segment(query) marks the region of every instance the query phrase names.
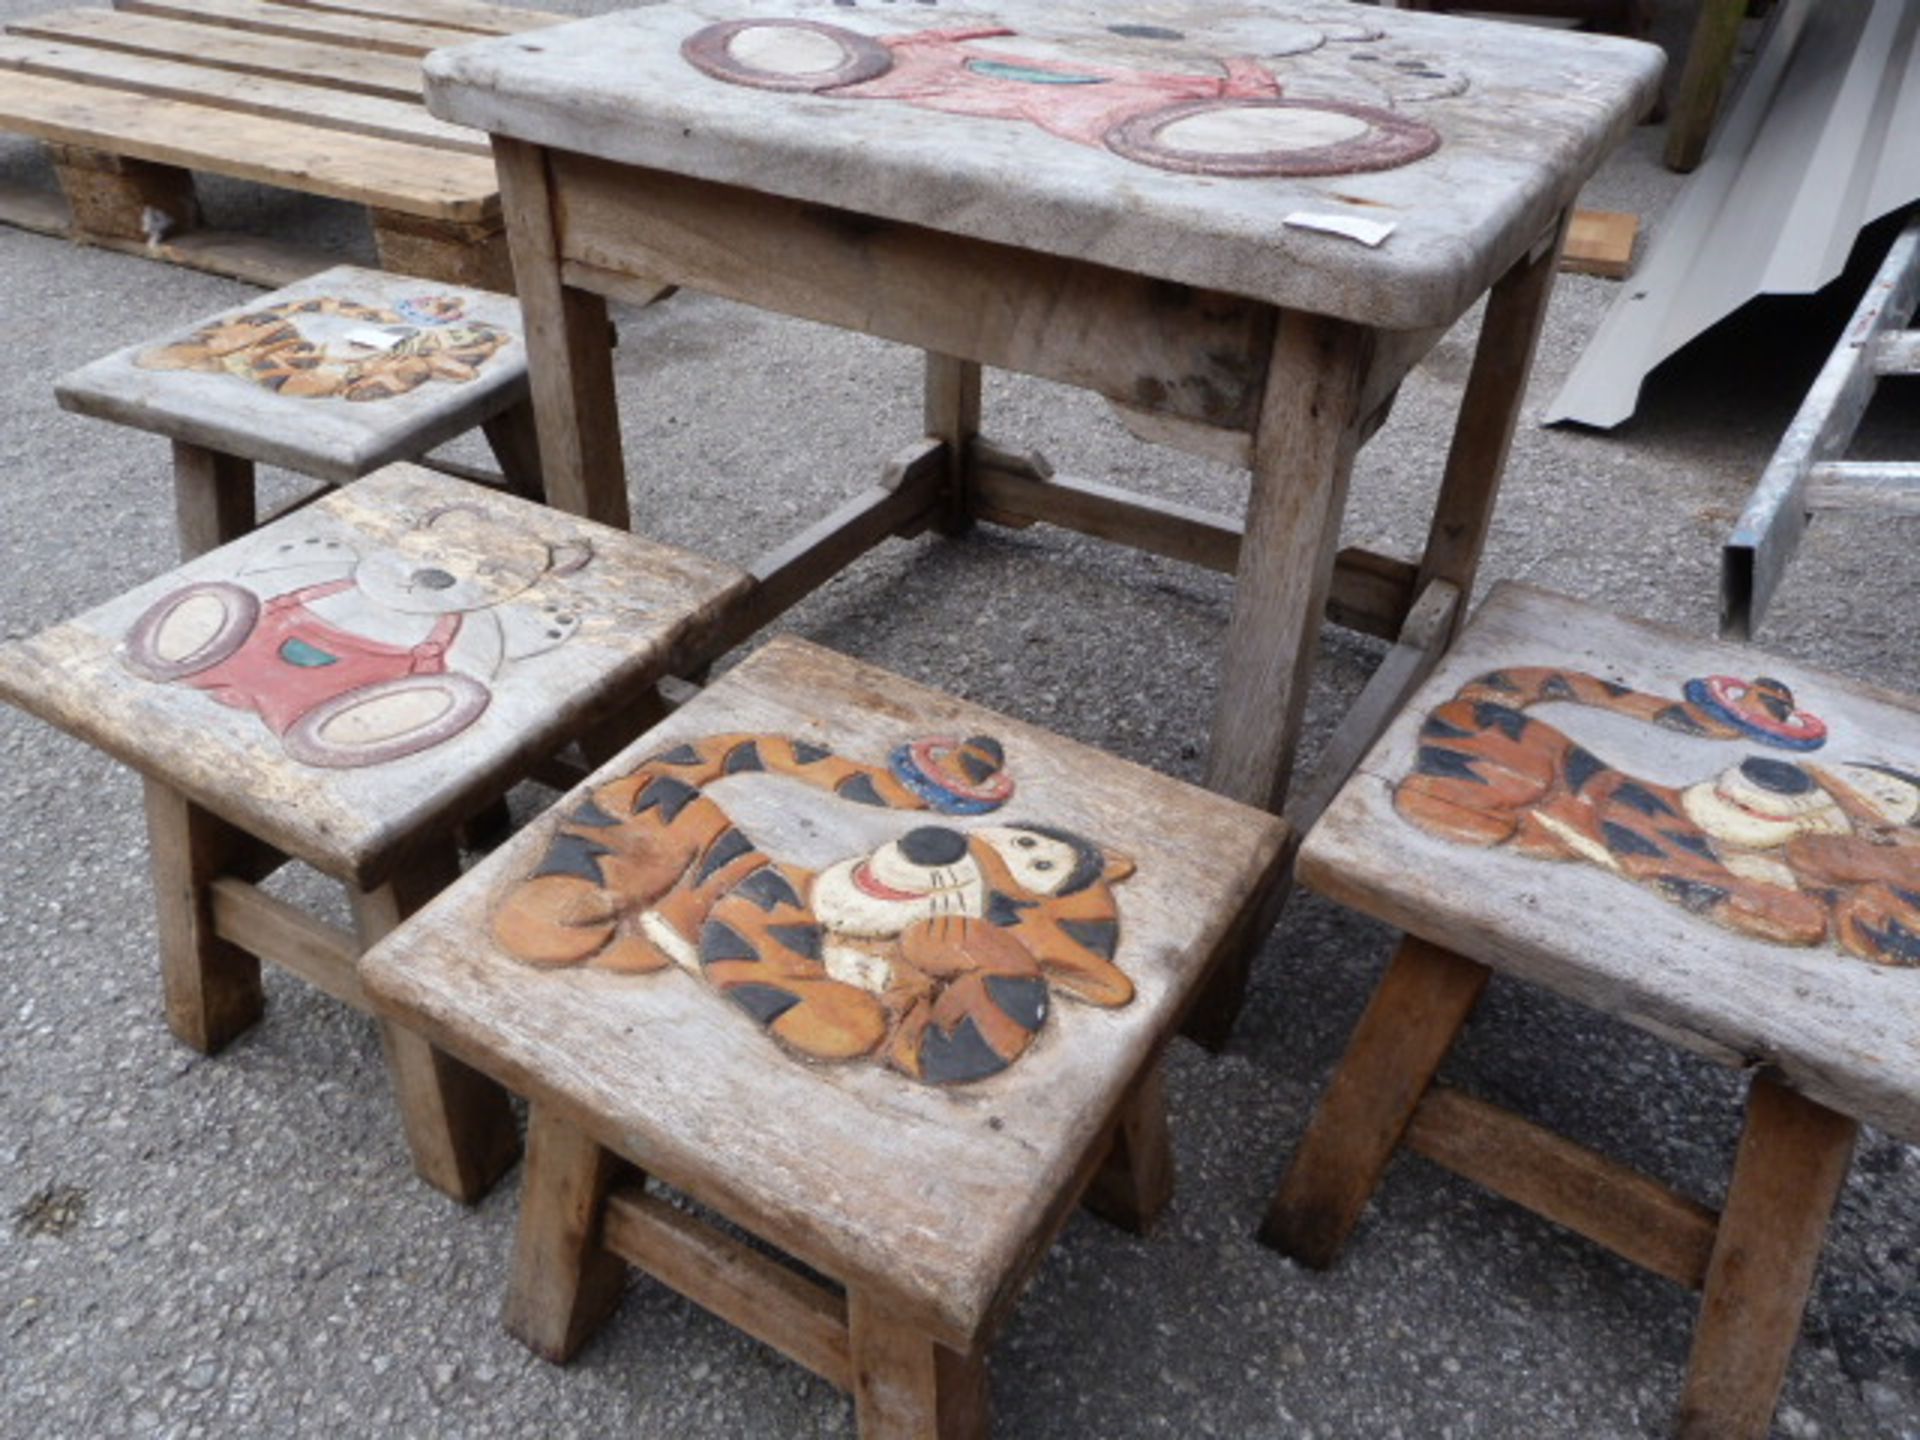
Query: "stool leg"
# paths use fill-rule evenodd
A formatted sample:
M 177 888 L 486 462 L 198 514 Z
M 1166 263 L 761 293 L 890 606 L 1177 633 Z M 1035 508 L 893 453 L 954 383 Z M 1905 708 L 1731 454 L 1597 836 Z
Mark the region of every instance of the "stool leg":
M 972 499 L 970 493 L 970 448 L 980 429 L 982 372 L 979 364 L 927 351 L 924 390 L 924 423 L 926 436 L 943 441 L 948 446 L 947 500 L 937 527 L 944 535 L 962 534 L 972 523 Z
M 1761 1073 L 1755 1076 L 1749 1093 L 1746 1121 L 1705 1284 L 1676 1430 L 1680 1440 L 1764 1440 L 1798 1333 L 1831 1213 L 1845 1180 L 1857 1131 L 1856 1122 L 1796 1093 Z
M 856 1413 L 860 1440 L 984 1440 L 990 1427 L 985 1355 L 977 1350 L 963 1356 L 935 1342 L 855 1291 L 849 1294 L 849 1323 Z
M 537 503 L 545 503 L 546 498 L 540 463 L 539 444 L 531 402 L 525 401 L 483 422 L 483 433 L 513 494 Z
M 251 838 L 160 782 L 146 780 L 145 793 L 166 1018 L 175 1037 L 204 1054 L 215 1053 L 258 1020 L 264 1007 L 259 959 L 214 934 L 210 884 L 221 875 L 249 866 L 258 850 Z
M 190 560 L 253 530 L 256 524 L 255 471 L 252 461 L 181 441 L 172 442 L 177 534 L 182 560 Z
M 1275 1196 L 1259 1236 L 1263 1242 L 1314 1268 L 1333 1264 L 1377 1184 L 1416 1107 L 1486 984 L 1490 971 L 1478 963 L 1408 935 L 1403 942 L 1361 1018 L 1345 1054 Z
M 382 1020 L 381 1031 L 392 1086 L 416 1169 L 423 1179 L 462 1203 L 476 1202 L 517 1159 L 520 1148 L 509 1096 L 499 1084 L 394 1022 Z M 449 845 L 438 845 L 419 854 L 391 883 L 374 890 L 349 892 L 362 948 L 371 947 L 458 876 L 458 857 Z
M 1155 1062 L 1123 1103 L 1113 1131 L 1109 1152 L 1089 1184 L 1081 1202 L 1101 1219 L 1137 1234 L 1147 1234 L 1172 1197 L 1175 1175 L 1165 1099 L 1164 1061 Z
M 542 1357 L 559 1364 L 568 1361 L 617 1304 L 625 1279 L 626 1265 L 599 1244 L 606 1196 L 622 1165 L 618 1158 L 544 1104 L 536 1102 L 531 1109 L 519 1221 L 503 1323 L 508 1332 Z

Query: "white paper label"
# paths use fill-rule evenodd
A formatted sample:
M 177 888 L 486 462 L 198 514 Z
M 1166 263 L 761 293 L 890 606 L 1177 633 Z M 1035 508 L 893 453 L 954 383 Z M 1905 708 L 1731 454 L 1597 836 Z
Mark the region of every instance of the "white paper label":
M 1300 211 L 1287 215 L 1283 221 L 1287 225 L 1341 236 L 1355 240 L 1370 247 L 1379 247 L 1396 227 L 1395 222 L 1377 221 L 1343 214 Z

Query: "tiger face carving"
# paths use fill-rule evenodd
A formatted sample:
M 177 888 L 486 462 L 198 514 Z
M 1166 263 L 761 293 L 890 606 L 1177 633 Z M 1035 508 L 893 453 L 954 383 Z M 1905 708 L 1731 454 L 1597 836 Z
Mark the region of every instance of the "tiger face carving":
M 1696 738 L 1756 741 L 1777 750 L 1810 753 L 1826 745 L 1825 724 L 1797 707 L 1789 687 L 1775 680 L 1713 677 L 1691 681 L 1678 701 L 1636 691 L 1576 671 L 1513 667 L 1476 677 L 1426 717 L 1412 771 L 1394 787 L 1396 811 L 1419 828 L 1457 843 L 1507 847 L 1536 859 L 1583 861 L 1649 888 L 1665 899 L 1746 935 L 1790 946 L 1836 943 L 1849 954 L 1886 966 L 1920 967 L 1920 773 L 1878 763 L 1822 763 L 1752 754 L 1693 784 L 1667 786 L 1620 771 L 1527 710 L 1558 701 L 1606 710 Z
M 794 1054 L 816 1061 L 872 1060 L 929 1085 L 962 1084 L 998 1074 L 1019 1059 L 1046 1025 L 1054 993 L 1108 1009 L 1129 1003 L 1134 987 L 1115 963 L 1120 916 L 1113 888 L 1133 872 L 1132 862 L 1073 832 L 1041 824 L 1004 823 L 967 829 L 932 822 L 817 872 L 765 855 L 702 787 L 725 776 L 762 771 L 789 777 L 852 804 L 957 817 L 997 810 L 1013 793 L 1001 746 L 990 737 L 923 740 L 899 747 L 884 767 L 855 763 L 802 740 L 773 735 L 724 735 L 677 746 L 596 789 L 562 821 L 539 865 L 504 896 L 493 911 L 493 936 L 510 955 L 539 967 L 585 966 L 637 975 L 678 967 L 705 979 Z
M 229 374 L 290 397 L 368 402 L 397 398 L 435 380 L 456 383 L 470 381 L 514 337 L 496 326 L 468 319 L 459 296 L 412 296 L 387 309 L 337 297 L 323 296 L 285 302 L 207 325 L 180 341 L 143 352 L 135 361 L 139 368 Z

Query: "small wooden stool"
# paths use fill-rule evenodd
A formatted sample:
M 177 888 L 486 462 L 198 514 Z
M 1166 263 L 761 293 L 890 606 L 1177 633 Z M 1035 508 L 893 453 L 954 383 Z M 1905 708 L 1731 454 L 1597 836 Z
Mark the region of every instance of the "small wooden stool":
M 357 955 L 458 874 L 454 828 L 571 741 L 599 735 L 625 717 L 629 736 L 648 721 L 653 688 L 751 581 L 740 571 L 404 464 L 392 467 L 33 639 L 0 649 L 0 696 L 113 755 L 145 776 L 167 1021 L 180 1040 L 211 1054 L 251 1025 L 263 1010 L 259 960 L 269 959 L 364 1010 Z M 477 1198 L 518 1153 L 504 1091 L 391 1023 L 382 1027 L 398 1099 L 420 1174 L 462 1200 Z M 347 886 L 358 935 L 345 934 L 258 888 L 256 882 L 292 856 Z
M 1081 1197 L 1123 1223 L 1144 1228 L 1171 1193 L 1159 1055 L 1210 964 L 1269 924 L 1286 826 L 1276 819 L 802 643 L 777 639 L 631 747 L 364 959 L 361 979 L 378 1007 L 532 1099 L 529 1156 L 506 1326 L 542 1356 L 566 1360 L 615 1303 L 628 1261 L 854 1394 L 864 1437 L 985 1434 L 985 1348 L 1054 1234 Z M 661 1197 L 662 1182 L 833 1282 L 825 1286 Z
M 1275 1197 L 1262 1237 L 1308 1265 L 1331 1265 L 1400 1144 L 1703 1294 L 1677 1429 L 1690 1440 L 1765 1436 L 1786 1369 L 1859 1121 L 1920 1142 L 1920 705 L 1734 646 L 1617 618 L 1543 591 L 1501 586 L 1304 842 L 1298 872 L 1308 886 L 1407 931 Z M 1535 982 L 1753 1076 L 1743 1136 L 1722 1213 L 1487 1103 L 1431 1082 L 1493 969 Z
M 414 460 L 449 439 L 481 426 L 513 492 L 538 502 L 543 496 L 519 307 L 510 296 L 342 265 L 218 315 L 167 341 L 131 346 L 76 370 L 56 383 L 56 396 L 65 409 L 170 436 L 182 559 L 191 559 L 256 527 L 254 465 L 274 464 L 341 486 L 395 461 Z

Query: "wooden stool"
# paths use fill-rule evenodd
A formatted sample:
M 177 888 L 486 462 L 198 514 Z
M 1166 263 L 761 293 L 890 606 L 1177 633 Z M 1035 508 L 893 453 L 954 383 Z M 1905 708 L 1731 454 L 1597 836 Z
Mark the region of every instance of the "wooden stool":
M 529 1096 L 533 1107 L 522 1215 L 505 1323 L 547 1358 L 570 1357 L 615 1303 L 628 1261 L 854 1394 L 864 1437 L 984 1434 L 986 1344 L 1077 1199 L 1143 1228 L 1171 1194 L 1159 1055 L 1209 966 L 1269 924 L 1286 829 L 1281 821 L 799 642 L 771 643 L 616 759 L 363 960 L 361 978 L 377 1007 Z M 661 1197 L 662 1183 L 832 1281 L 824 1285 Z
M 529 401 L 526 349 L 517 302 L 485 291 L 342 265 L 207 320 L 167 342 L 136 344 L 72 372 L 56 384 L 57 399 L 68 410 L 156 432 L 172 438 L 177 521 L 183 559 L 192 559 L 255 528 L 254 465 L 275 464 L 340 486 L 396 461 L 411 460 L 476 427 L 483 428 L 512 491 L 537 502 L 544 495 Z
M 750 581 L 740 571 L 410 466 L 395 466 L 28 641 L 0 648 L 0 696 L 108 752 L 145 776 L 167 1021 L 180 1040 L 211 1054 L 261 1015 L 260 959 L 272 960 L 353 1005 L 367 1008 L 355 969 L 358 953 L 458 874 L 453 829 L 562 747 L 627 717 L 629 735 L 646 723 L 652 688 Z M 478 1197 L 518 1151 L 504 1091 L 391 1023 L 383 1033 L 407 1133 L 421 1175 L 462 1200 Z M 358 934 L 345 934 L 258 888 L 256 882 L 291 856 L 346 885 Z
M 1617 618 L 1543 591 L 1501 586 L 1304 842 L 1298 870 L 1305 884 L 1409 932 L 1363 1017 L 1271 1207 L 1262 1237 L 1310 1266 L 1331 1265 L 1397 1145 L 1412 1149 L 1704 1295 L 1677 1430 L 1691 1440 L 1766 1434 L 1859 1121 L 1920 1141 L 1920 705 L 1735 647 Z M 1493 969 L 1516 974 L 1753 1076 L 1742 1140 L 1721 1214 L 1512 1114 L 1431 1081 Z

